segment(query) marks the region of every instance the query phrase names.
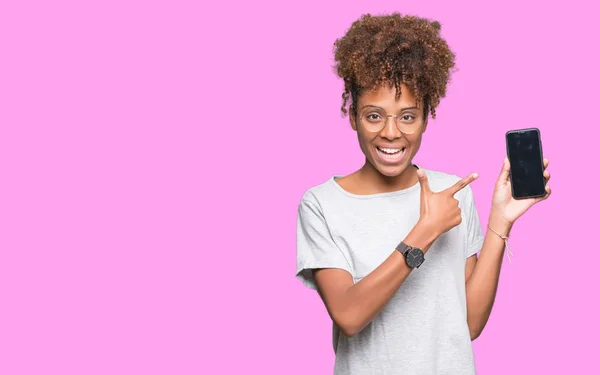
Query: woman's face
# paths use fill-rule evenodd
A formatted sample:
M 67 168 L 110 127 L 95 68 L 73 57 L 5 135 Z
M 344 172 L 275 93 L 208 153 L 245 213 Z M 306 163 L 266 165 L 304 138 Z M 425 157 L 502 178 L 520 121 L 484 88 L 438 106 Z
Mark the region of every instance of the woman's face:
M 403 173 L 407 167 L 412 165 L 412 161 L 420 147 L 422 136 L 426 128 L 427 121 L 424 116 L 422 103 L 416 103 L 416 99 L 407 87 L 402 83 L 400 99 L 396 101 L 396 88 L 385 86 L 373 91 L 364 92 L 359 98 L 357 105 L 357 117 L 351 116 L 351 122 L 353 129 L 357 131 L 359 143 L 362 151 L 365 155 L 368 163 L 381 174 L 388 177 L 394 177 Z M 373 131 L 373 125 L 367 123 L 382 119 L 376 113 L 384 113 L 390 115 L 398 115 L 397 120 L 401 127 L 409 130 L 411 134 L 402 133 L 397 126 L 394 118 L 388 118 L 382 129 Z

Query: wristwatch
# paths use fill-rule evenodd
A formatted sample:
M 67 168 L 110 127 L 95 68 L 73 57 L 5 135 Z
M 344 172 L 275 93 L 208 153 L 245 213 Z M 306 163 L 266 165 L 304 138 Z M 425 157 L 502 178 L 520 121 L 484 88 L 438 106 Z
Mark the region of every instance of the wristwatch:
M 424 253 L 421 249 L 414 247 L 408 245 L 403 242 L 401 242 L 396 248 L 404 257 L 407 265 L 411 268 L 419 268 L 424 261 Z

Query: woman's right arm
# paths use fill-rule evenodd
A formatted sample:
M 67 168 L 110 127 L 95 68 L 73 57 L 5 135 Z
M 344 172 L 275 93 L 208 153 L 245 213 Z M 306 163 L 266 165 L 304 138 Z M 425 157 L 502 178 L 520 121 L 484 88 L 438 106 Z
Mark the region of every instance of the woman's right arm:
M 345 335 L 350 337 L 361 331 L 379 312 L 400 287 L 412 270 L 406 263 L 403 255 L 398 251 L 394 250 L 390 256 L 379 266 L 356 284 L 354 284 L 352 277 L 347 271 L 333 268 L 314 270 L 314 276 L 318 291 L 326 306 L 328 313 L 332 319 Z M 433 193 L 430 188 L 427 176 L 423 171 L 417 171 L 421 187 L 420 218 L 415 226 L 403 241 L 410 246 L 420 248 L 426 252 L 438 236 L 461 223 L 461 212 L 457 201 L 453 196 L 477 178 L 477 174 L 472 174 L 460 180 L 452 186 L 438 193 Z
M 380 265 L 365 277 L 355 284 L 351 275 L 345 270 L 331 268 L 314 270 L 314 278 L 320 295 L 331 318 L 344 334 L 349 337 L 353 336 L 361 331 L 379 312 L 401 286 L 412 270 L 406 263 L 403 255 L 395 249 L 390 256 Z M 433 230 L 420 221 L 406 237 L 403 242 L 413 247 L 421 248 L 425 253 L 437 237 Z

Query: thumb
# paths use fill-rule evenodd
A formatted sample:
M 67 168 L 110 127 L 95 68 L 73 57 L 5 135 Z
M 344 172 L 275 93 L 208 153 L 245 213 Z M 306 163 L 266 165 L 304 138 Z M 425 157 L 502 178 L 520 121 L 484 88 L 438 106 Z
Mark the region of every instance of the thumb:
M 417 172 L 418 177 L 422 192 L 430 193 L 431 191 L 426 173 L 423 171 L 419 169 Z
M 498 184 L 502 184 L 508 181 L 509 179 L 510 167 L 510 163 L 508 157 L 505 157 L 504 160 L 502 168 L 500 174 L 498 178 Z

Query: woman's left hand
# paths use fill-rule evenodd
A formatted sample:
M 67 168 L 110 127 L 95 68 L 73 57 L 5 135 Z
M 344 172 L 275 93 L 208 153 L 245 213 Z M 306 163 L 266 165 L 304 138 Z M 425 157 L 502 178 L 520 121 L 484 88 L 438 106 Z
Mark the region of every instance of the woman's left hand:
M 516 220 L 526 212 L 534 205 L 548 198 L 551 194 L 551 190 L 548 184 L 546 184 L 546 195 L 538 198 L 518 199 L 512 198 L 511 184 L 509 176 L 510 170 L 510 164 L 508 158 L 505 157 L 504 164 L 499 177 L 496 183 L 492 201 L 492 215 L 500 215 L 503 220 L 505 220 L 512 225 Z M 550 178 L 550 174 L 547 169 L 549 162 L 545 157 L 543 161 L 544 169 L 543 175 L 548 182 Z

